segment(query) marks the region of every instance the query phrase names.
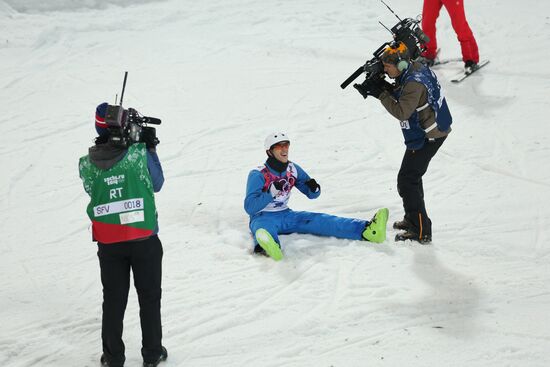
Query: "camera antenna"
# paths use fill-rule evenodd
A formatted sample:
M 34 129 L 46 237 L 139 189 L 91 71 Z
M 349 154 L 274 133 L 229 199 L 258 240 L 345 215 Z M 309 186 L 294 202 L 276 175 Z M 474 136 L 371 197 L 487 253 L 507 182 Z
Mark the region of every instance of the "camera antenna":
M 123 82 L 123 86 L 120 101 L 120 106 L 122 106 L 123 99 L 124 95 L 125 89 L 128 73 L 128 71 L 125 71 L 124 79 Z
M 390 10 L 391 13 L 395 15 L 400 22 L 403 20 L 387 5 L 383 0 L 379 0 Z
M 393 35 L 393 32 L 380 21 L 379 22 L 380 24 Z

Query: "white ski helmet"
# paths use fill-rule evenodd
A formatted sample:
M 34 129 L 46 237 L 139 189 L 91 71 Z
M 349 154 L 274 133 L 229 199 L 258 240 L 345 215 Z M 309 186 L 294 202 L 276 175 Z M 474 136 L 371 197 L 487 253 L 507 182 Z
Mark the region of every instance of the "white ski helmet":
M 265 138 L 264 145 L 266 151 L 271 149 L 272 146 L 280 142 L 287 141 L 290 143 L 290 140 L 287 134 L 280 132 L 275 132 L 270 134 Z

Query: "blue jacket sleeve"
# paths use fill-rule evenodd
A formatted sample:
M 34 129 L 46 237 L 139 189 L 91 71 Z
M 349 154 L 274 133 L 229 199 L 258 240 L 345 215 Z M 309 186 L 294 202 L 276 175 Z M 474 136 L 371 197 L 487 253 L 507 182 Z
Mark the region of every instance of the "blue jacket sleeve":
M 320 188 L 318 191 L 314 192 L 310 190 L 310 188 L 304 183 L 310 179 L 310 177 L 300 166 L 295 163 L 294 164 L 295 168 L 296 166 L 297 174 L 297 178 L 295 186 L 299 189 L 298 190 L 308 197 L 310 199 L 315 199 L 320 196 L 321 192 Z
M 151 176 L 154 192 L 159 192 L 163 185 L 164 181 L 164 177 L 162 167 L 160 161 L 156 152 L 154 151 L 147 150 L 147 163 L 149 172 Z
M 260 171 L 252 170 L 248 176 L 247 183 L 246 194 L 244 202 L 244 208 L 247 213 L 251 216 L 255 214 L 265 208 L 273 199 L 273 198 L 269 192 L 263 192 L 262 190 L 265 183 L 265 179 Z

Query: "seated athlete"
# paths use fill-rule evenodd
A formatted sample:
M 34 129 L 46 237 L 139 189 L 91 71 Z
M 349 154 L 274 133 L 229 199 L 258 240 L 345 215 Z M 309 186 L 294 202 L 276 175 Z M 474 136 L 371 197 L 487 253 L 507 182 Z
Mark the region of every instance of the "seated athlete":
M 264 165 L 252 170 L 248 175 L 246 195 L 244 202 L 244 207 L 250 218 L 249 226 L 255 240 L 254 253 L 266 255 L 277 261 L 283 258 L 278 235 L 294 233 L 310 234 L 356 240 L 363 240 L 380 243 L 386 239 L 386 225 L 388 218 L 388 208 L 379 209 L 370 222 L 365 220 L 333 216 L 327 214 L 302 211 L 292 211 L 287 205 L 291 192 L 294 187 L 311 199 L 317 198 L 321 193 L 320 185 L 313 179 L 299 166 L 288 159 L 290 140 L 285 133 L 271 133 L 265 140 L 264 146 L 268 157 Z

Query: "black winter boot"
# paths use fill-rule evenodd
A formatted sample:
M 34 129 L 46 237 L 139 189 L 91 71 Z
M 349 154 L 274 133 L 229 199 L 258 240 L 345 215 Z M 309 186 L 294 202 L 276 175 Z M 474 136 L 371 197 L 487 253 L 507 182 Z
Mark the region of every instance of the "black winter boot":
M 409 230 L 414 227 L 413 226 L 411 222 L 405 218 L 403 220 L 394 222 L 393 224 L 393 228 L 395 229 L 402 230 Z
M 395 241 L 404 241 L 409 240 L 416 241 L 422 244 L 429 244 L 432 240 L 432 236 L 427 234 L 427 235 L 420 236 L 419 234 L 411 231 L 405 231 L 407 232 L 398 233 L 395 237 Z

